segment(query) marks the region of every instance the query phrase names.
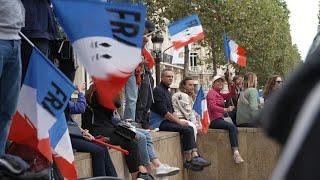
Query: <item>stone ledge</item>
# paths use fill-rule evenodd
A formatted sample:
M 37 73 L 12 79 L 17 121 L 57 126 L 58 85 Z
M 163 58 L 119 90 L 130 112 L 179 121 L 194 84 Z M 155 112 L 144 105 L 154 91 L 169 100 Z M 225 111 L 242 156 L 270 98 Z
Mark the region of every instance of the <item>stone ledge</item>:
M 177 175 L 169 179 L 172 180 L 182 180 L 184 175 L 182 158 L 180 142 L 180 137 L 179 133 L 175 132 L 167 132 L 161 131 L 163 132 L 151 132 L 152 137 L 155 149 L 159 158 L 161 162 L 169 164 L 172 166 L 178 167 L 183 170 Z M 75 152 L 75 157 L 77 168 L 78 178 L 92 177 L 91 157 L 89 153 L 85 153 Z M 109 149 L 109 153 L 118 174 L 118 176 L 124 179 L 131 179 L 125 162 L 124 157 L 121 153 L 113 149 Z M 173 149 L 169 148 L 171 147 L 176 147 Z
M 231 180 L 236 179 L 245 180 L 268 179 L 269 176 L 276 162 L 281 147 L 276 143 L 264 136 L 262 129 L 256 128 L 238 128 L 239 150 L 245 161 L 245 162 L 239 165 L 234 163 L 232 158 L 232 154 L 229 141 L 229 134 L 227 130 L 215 129 L 209 129 L 208 134 L 204 135 L 198 136 L 198 145 L 201 155 L 208 159 L 212 162 L 212 165 L 206 168 L 201 172 L 196 172 L 186 171 L 183 167 L 183 158 L 181 150 L 180 139 L 179 133 L 171 132 L 152 132 L 154 146 L 159 158 L 162 162 L 170 165 L 179 167 L 182 171 L 177 175 L 169 178 L 172 180 L 205 180 L 209 179 L 226 180 Z M 79 174 L 79 178 L 86 177 L 90 177 L 92 173 L 90 153 L 76 153 L 77 168 Z M 122 154 L 114 150 L 109 150 L 110 155 L 119 176 L 125 179 L 130 179 L 128 171 Z

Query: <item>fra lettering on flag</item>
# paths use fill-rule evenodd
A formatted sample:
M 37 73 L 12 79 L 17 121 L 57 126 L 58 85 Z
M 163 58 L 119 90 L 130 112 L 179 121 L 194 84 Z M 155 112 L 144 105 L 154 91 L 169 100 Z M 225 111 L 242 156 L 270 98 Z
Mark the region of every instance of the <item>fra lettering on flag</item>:
M 228 37 L 227 34 L 224 34 L 224 42 L 225 56 L 228 62 L 230 60 L 236 63 L 240 66 L 244 67 L 247 65 L 247 61 L 245 53 L 246 53 L 244 48 L 241 47 Z
M 197 94 L 194 104 L 193 108 L 195 112 L 199 115 L 200 115 L 201 119 L 202 127 L 202 132 L 207 133 L 209 128 L 210 122 L 210 120 L 207 108 L 207 102 L 203 91 L 202 86 L 201 86 Z
M 9 139 L 17 143 L 27 145 L 43 154 L 49 161 L 55 160 L 62 174 L 68 179 L 75 179 L 77 178 L 75 169 L 73 152 L 64 114 L 64 110 L 68 103 L 70 97 L 75 88 L 71 82 L 58 70 L 55 67 L 52 63 L 48 61 L 44 55 L 40 53 L 38 49 L 33 48 L 26 76 L 21 88 L 19 98 L 17 111 L 13 118 L 13 120 L 9 135 Z
M 141 57 L 142 39 L 144 31 L 144 26 L 146 14 L 146 10 L 145 6 L 141 5 L 125 3 L 108 3 L 98 0 L 85 1 L 83 0 L 53 0 L 52 2 L 57 16 L 65 32 L 72 43 L 73 48 L 79 59 L 93 79 L 96 85 L 100 101 L 106 107 L 113 109 L 115 108 L 113 101 L 122 89 L 132 73 L 141 61 Z
M 304 63 L 299 66 L 293 73 L 288 76 L 280 89 L 272 94 L 266 101 L 261 113 L 258 118 L 268 135 L 277 141 L 283 146 L 278 162 L 270 179 L 272 180 L 285 179 L 295 180 L 308 179 L 320 179 L 319 163 L 320 159 L 319 153 L 320 151 L 320 143 L 319 139 L 320 135 L 320 78 L 319 74 L 320 64 L 320 32 L 315 38 Z
M 187 45 L 204 39 L 204 34 L 201 23 L 199 19 L 197 14 L 193 14 L 193 15 L 186 17 L 171 24 L 168 26 L 170 37 L 171 35 L 171 40 L 175 49 L 178 49 Z

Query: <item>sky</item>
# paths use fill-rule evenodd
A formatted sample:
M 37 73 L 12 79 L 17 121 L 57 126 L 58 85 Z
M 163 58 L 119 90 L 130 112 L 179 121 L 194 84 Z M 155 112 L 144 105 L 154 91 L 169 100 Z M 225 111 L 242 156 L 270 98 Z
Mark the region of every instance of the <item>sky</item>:
M 317 16 L 319 11 L 319 0 L 286 0 L 288 7 L 290 11 L 290 16 L 289 20 L 292 39 L 293 43 L 297 44 L 302 60 L 304 60 L 313 39 L 317 32 L 318 20 Z

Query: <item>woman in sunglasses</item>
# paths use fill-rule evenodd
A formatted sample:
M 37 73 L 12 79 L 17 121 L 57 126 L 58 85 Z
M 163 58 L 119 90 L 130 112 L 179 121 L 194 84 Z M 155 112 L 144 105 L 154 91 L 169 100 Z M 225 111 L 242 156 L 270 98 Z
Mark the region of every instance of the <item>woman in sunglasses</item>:
M 279 75 L 274 75 L 270 77 L 267 82 L 265 86 L 264 93 L 264 99 L 265 101 L 269 98 L 272 93 L 280 88 L 283 81 L 282 77 Z

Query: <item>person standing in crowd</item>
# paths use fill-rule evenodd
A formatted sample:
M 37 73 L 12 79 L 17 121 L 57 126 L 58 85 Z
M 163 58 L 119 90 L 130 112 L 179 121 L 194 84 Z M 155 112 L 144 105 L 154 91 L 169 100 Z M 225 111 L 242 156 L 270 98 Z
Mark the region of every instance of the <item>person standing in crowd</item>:
M 196 171 L 201 171 L 205 167 L 212 164 L 206 160 L 198 154 L 197 143 L 196 145 L 193 127 L 189 125 L 189 121 L 185 119 L 180 119 L 175 112 L 174 114 L 174 109 L 172 103 L 172 98 L 169 89 L 173 81 L 173 71 L 169 69 L 164 69 L 161 73 L 161 82 L 155 87 L 153 91 L 154 97 L 154 102 L 151 107 L 151 119 L 150 124 L 151 128 L 158 128 L 162 131 L 179 132 L 182 137 L 182 143 L 184 154 L 185 160 L 184 167 L 191 170 Z
M 142 128 L 147 129 L 149 128 L 150 114 L 150 110 L 152 103 L 153 96 L 152 91 L 154 84 L 154 79 L 153 79 L 151 70 L 154 64 L 154 61 L 150 52 L 146 49 L 146 45 L 150 39 L 150 37 L 145 35 L 153 31 L 154 31 L 154 26 L 150 21 L 146 21 L 145 26 L 145 28 L 143 40 L 143 44 L 142 57 L 143 61 L 138 68 L 139 68 L 138 75 L 141 79 L 141 83 L 139 87 L 138 93 L 138 97 L 136 105 L 136 113 L 135 120 L 136 122 L 141 124 Z M 149 57 L 148 58 L 148 53 L 149 53 Z
M 21 29 L 24 25 L 25 19 L 25 11 L 23 5 L 20 0 L 1 0 L 0 3 L 0 101 L 1 99 L 0 108 L 0 155 L 4 154 L 12 117 L 16 111 L 21 81 L 21 43 L 19 33 Z
M 277 91 L 281 86 L 283 81 L 281 76 L 279 75 L 273 75 L 273 76 L 269 78 L 265 86 L 264 93 L 263 98 L 264 96 L 264 100 L 267 100 L 273 92 Z
M 117 177 L 117 174 L 112 162 L 107 148 L 98 145 L 91 142 L 95 138 L 91 135 L 87 129 L 83 130 L 79 128 L 82 133 L 82 137 L 74 136 L 71 131 L 69 131 L 71 140 L 72 148 L 79 152 L 89 152 L 92 157 L 92 169 L 93 177 L 102 176 L 110 176 Z M 83 85 L 78 85 L 77 87 L 78 95 L 77 102 L 69 101 L 68 105 L 65 111 L 66 120 L 68 124 L 74 124 L 77 128 L 77 124 L 72 118 L 71 114 L 81 114 L 85 112 L 86 106 L 86 101 L 84 95 L 81 91 L 85 89 Z
M 229 130 L 229 137 L 231 146 L 233 153 L 233 157 L 236 164 L 241 163 L 244 161 L 241 156 L 238 149 L 238 144 L 237 127 L 232 123 L 230 123 L 226 121 L 224 121 L 224 113 L 229 113 L 233 111 L 234 107 L 235 106 L 230 106 L 226 108 L 225 108 L 224 104 L 224 100 L 231 99 L 229 98 L 234 97 L 235 93 L 235 87 L 233 86 L 230 87 L 230 92 L 227 94 L 223 94 L 219 92 L 223 89 L 224 82 L 224 78 L 221 76 L 214 76 L 213 81 L 213 89 L 210 90 L 207 95 L 207 101 L 208 109 L 210 120 L 211 122 L 209 127 L 213 129 L 225 129 Z
M 186 77 L 180 82 L 179 87 L 179 92 L 175 93 L 172 97 L 172 102 L 174 110 L 177 115 L 179 119 L 185 119 L 189 121 L 189 125 L 193 127 L 194 131 L 195 139 L 196 141 L 197 133 L 201 133 L 202 125 L 200 119 L 200 117 L 196 115 L 195 111 L 193 110 L 194 98 L 195 100 L 194 84 L 193 79 L 190 77 Z
M 238 127 L 255 127 L 255 124 L 252 122 L 254 117 L 257 113 L 259 108 L 259 97 L 257 87 L 257 77 L 255 73 L 250 72 L 245 75 L 245 80 L 244 85 L 245 83 L 245 88 L 244 92 L 241 93 L 239 99 L 237 111 L 237 123 Z
M 21 0 L 24 6 L 26 14 L 25 19 L 25 27 L 21 31 L 44 55 L 48 57 L 50 53 L 50 49 L 49 45 L 50 41 L 55 39 L 57 35 L 57 28 L 52 8 L 50 6 L 50 0 Z M 30 57 L 32 52 L 32 47 L 26 40 L 22 40 L 22 46 L 21 44 L 23 50 L 21 55 L 22 57 L 22 80 L 24 79 L 28 66 Z

